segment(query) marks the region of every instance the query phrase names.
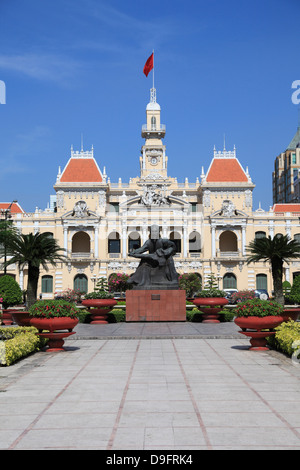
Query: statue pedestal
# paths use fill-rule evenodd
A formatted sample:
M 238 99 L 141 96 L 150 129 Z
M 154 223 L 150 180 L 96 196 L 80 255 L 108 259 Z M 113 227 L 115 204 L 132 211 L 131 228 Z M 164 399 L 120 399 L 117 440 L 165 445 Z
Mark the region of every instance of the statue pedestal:
M 183 290 L 126 290 L 126 322 L 145 322 L 149 321 L 153 322 L 182 321 L 186 321 L 186 292 Z

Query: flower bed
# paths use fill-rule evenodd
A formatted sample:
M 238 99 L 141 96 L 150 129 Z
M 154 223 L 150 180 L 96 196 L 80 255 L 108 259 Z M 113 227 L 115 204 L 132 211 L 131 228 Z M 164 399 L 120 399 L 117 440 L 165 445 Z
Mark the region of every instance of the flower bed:
M 261 317 L 272 316 L 276 316 L 280 315 L 283 311 L 283 307 L 275 301 L 268 301 L 255 298 L 256 299 L 249 300 L 245 302 L 238 304 L 235 310 L 235 315 L 238 317 L 249 317 L 256 316 Z
M 45 340 L 40 339 L 36 334 L 37 330 L 33 327 L 0 327 L 0 366 L 9 366 L 20 359 L 21 359 L 38 350 L 45 345 Z

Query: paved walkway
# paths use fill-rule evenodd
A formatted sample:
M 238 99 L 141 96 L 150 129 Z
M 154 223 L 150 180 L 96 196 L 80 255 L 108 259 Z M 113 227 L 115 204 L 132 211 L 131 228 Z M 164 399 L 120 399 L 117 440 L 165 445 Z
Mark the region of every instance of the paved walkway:
M 299 393 L 300 365 L 294 365 L 290 359 L 275 351 L 260 352 L 248 350 L 249 341 L 239 334 L 233 322 L 214 325 L 170 324 L 141 324 L 77 325 L 75 334 L 66 341 L 66 351 L 54 353 L 41 351 L 9 367 L 0 367 L 0 449 L 19 450 L 87 450 L 126 451 L 148 450 L 153 452 L 166 450 L 186 455 L 194 450 L 249 449 L 300 449 L 300 420 Z

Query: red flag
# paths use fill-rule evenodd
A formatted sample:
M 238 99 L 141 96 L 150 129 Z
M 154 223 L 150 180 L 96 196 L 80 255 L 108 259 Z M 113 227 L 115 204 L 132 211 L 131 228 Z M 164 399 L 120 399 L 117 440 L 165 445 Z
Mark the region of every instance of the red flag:
M 153 52 L 147 60 L 144 67 L 143 71 L 146 76 L 147 77 L 150 71 L 153 69 L 154 65 L 154 55 Z

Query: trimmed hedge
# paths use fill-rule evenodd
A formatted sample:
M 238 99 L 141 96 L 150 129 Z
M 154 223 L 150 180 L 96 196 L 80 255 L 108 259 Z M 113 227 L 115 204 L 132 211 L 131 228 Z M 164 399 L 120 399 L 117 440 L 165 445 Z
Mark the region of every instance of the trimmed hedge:
M 0 366 L 8 366 L 32 353 L 37 351 L 46 344 L 45 340 L 36 335 L 37 329 L 33 327 L 0 327 Z
M 268 338 L 268 342 L 273 348 L 278 350 L 286 354 L 291 357 L 295 350 L 291 345 L 296 341 L 300 341 L 300 322 L 290 321 L 288 322 L 282 322 L 279 326 L 275 328 L 276 334 Z

